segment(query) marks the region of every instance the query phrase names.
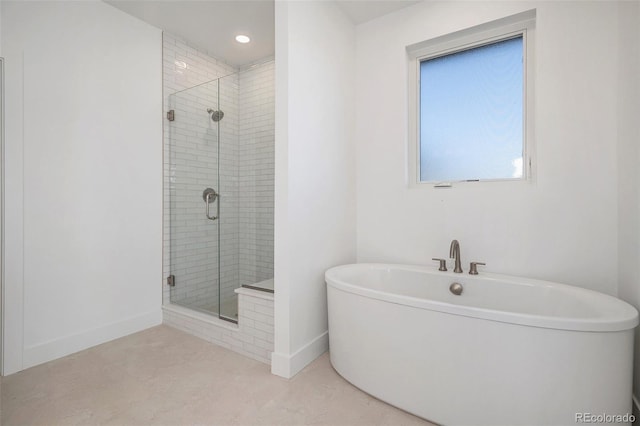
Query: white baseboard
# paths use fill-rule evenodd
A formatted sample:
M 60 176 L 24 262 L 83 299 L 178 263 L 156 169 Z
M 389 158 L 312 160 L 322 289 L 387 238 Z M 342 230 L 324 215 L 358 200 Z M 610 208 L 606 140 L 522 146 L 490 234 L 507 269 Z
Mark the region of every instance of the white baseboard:
M 23 369 L 44 363 L 82 350 L 161 324 L 162 322 L 162 312 L 160 308 L 151 312 L 93 329 L 77 334 L 60 338 L 41 344 L 25 348 L 23 355 Z
M 329 344 L 328 331 L 326 331 L 294 353 L 290 355 L 281 353 L 273 352 L 271 359 L 271 370 L 272 374 L 283 377 L 288 379 L 293 377 L 311 362 L 328 350 Z

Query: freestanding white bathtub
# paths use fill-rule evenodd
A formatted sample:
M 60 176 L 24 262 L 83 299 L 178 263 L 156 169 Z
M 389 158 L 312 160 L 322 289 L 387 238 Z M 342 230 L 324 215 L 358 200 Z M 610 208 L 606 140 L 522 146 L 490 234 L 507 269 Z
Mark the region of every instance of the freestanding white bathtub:
M 423 418 L 445 425 L 576 425 L 591 420 L 590 424 L 610 424 L 613 418 L 628 424 L 632 406 L 632 375 L 633 329 L 638 323 L 638 313 L 633 307 L 613 297 L 580 288 L 549 282 L 485 273 L 475 276 L 440 271 L 428 267 L 376 264 L 353 264 L 327 270 L 330 353 L 331 363 L 338 373 L 357 387 L 380 399 Z M 454 281 L 463 285 L 462 295 L 454 295 L 449 288 Z

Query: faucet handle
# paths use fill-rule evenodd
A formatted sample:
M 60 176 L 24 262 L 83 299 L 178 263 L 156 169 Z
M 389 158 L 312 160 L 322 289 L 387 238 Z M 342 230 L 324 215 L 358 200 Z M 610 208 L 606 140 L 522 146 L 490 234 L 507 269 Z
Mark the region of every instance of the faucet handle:
M 439 271 L 447 271 L 446 264 L 446 259 L 438 258 L 432 258 L 432 260 L 437 261 L 439 261 Z
M 470 262 L 470 267 L 469 274 L 474 275 L 478 275 L 477 266 L 478 265 L 486 265 L 486 263 L 480 262 Z

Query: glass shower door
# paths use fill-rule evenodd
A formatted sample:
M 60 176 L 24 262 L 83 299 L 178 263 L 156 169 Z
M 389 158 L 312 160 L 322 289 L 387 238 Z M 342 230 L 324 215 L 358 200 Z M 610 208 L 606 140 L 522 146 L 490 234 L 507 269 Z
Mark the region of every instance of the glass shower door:
M 170 292 L 171 303 L 219 316 L 220 312 L 220 213 L 221 204 L 219 171 L 220 157 L 220 137 L 219 122 L 222 114 L 219 109 L 219 81 L 215 80 L 169 95 L 169 108 L 173 113 L 173 121 L 169 122 L 170 147 L 169 152 L 170 251 L 171 273 L 174 282 Z

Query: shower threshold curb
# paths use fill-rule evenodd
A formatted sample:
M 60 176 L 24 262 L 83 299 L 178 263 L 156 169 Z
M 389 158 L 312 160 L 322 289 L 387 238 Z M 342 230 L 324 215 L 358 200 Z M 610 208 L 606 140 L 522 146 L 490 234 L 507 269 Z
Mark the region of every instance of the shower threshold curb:
M 237 324 L 224 320 L 218 318 L 213 316 L 198 312 L 178 305 L 172 304 L 166 304 L 168 305 L 163 305 L 162 309 L 166 311 L 176 313 L 182 315 L 217 326 L 218 327 L 225 328 L 234 331 L 238 331 L 239 328 Z

